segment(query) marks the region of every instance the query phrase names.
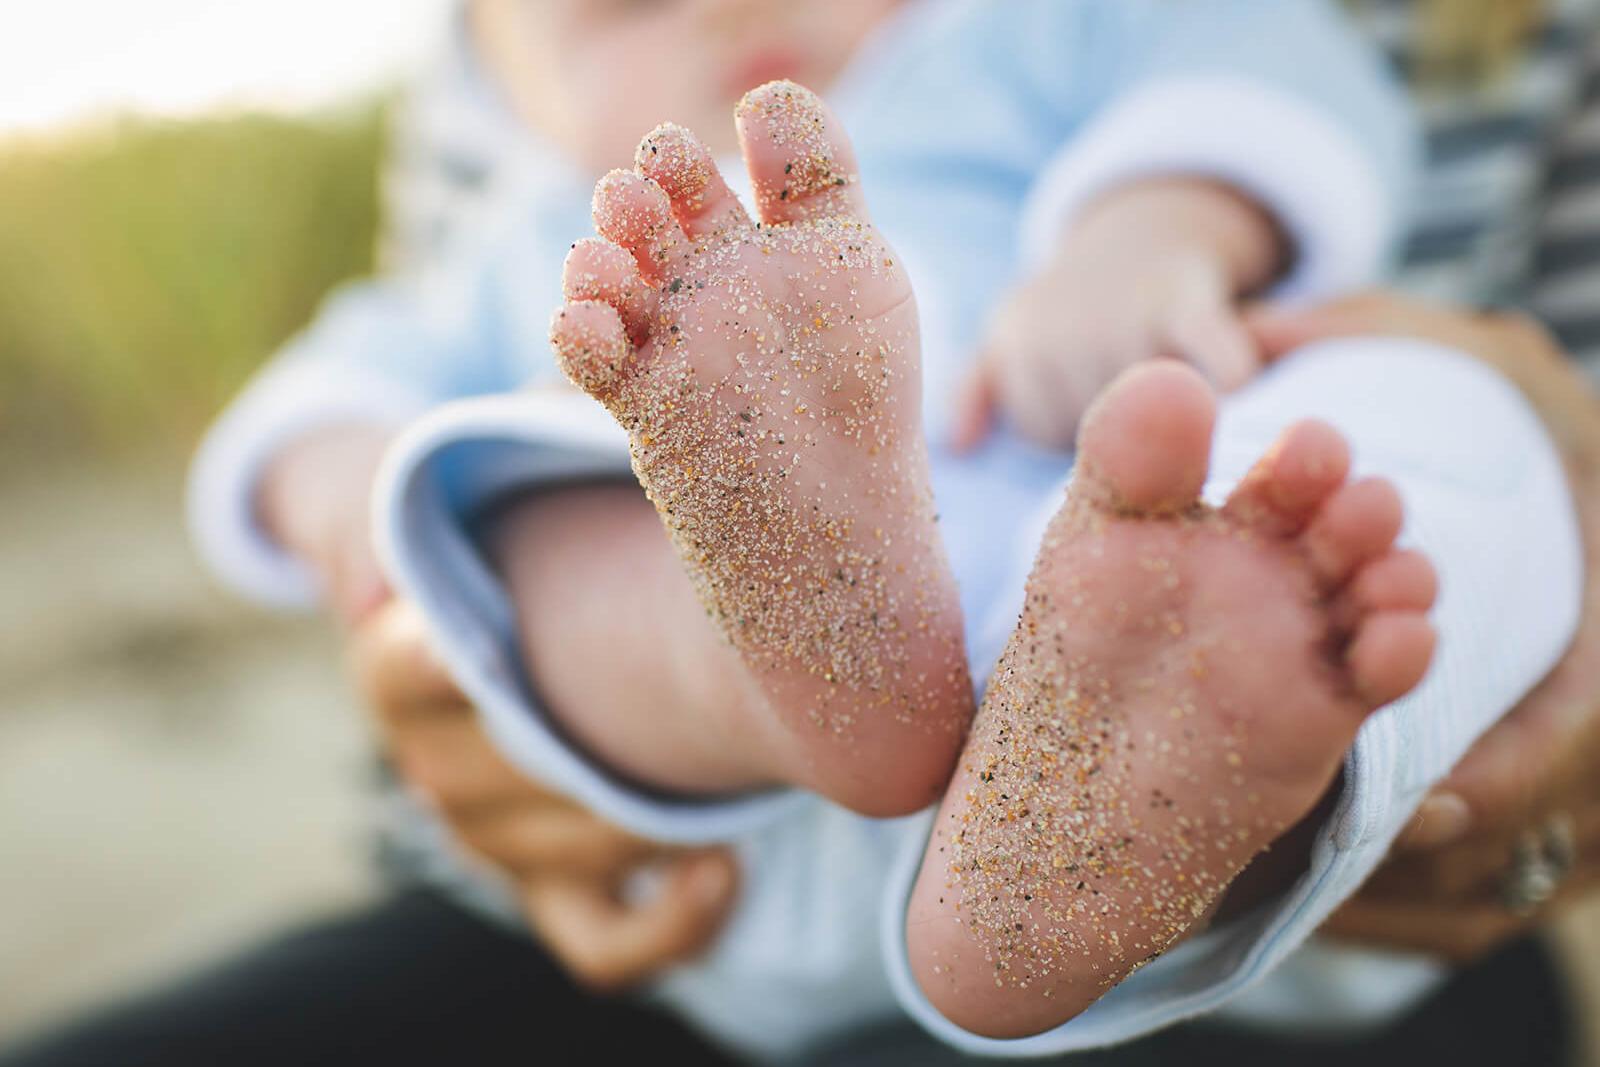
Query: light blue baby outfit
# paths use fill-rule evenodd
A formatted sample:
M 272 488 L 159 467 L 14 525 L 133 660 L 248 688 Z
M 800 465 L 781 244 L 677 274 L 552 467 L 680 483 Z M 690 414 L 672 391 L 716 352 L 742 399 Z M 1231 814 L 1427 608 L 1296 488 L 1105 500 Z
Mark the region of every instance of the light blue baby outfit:
M 1518 636 L 1509 664 L 1440 727 L 1425 690 L 1374 718 L 1350 758 L 1342 806 L 1324 831 L 1311 872 L 1282 900 L 1178 948 L 1063 1027 L 1017 1042 L 978 1039 L 941 1020 L 907 977 L 902 910 L 928 817 L 873 822 L 788 791 L 705 803 L 670 802 L 628 789 L 571 747 L 544 719 L 519 662 L 510 602 L 474 544 L 474 517 L 501 497 L 580 478 L 629 478 L 625 441 L 604 412 L 583 396 L 509 392 L 557 375 L 544 335 L 567 246 L 589 232 L 587 181 L 524 135 L 485 119 L 486 86 L 462 82 L 455 105 L 492 136 L 521 138 L 503 205 L 411 277 L 350 288 L 255 382 L 220 421 L 196 461 L 192 498 L 197 537 L 222 574 L 266 600 L 310 600 L 310 577 L 255 529 L 251 503 L 259 471 L 282 443 L 318 425 L 355 420 L 396 424 L 451 400 L 408 432 L 386 465 L 375 517 L 395 586 L 423 606 L 439 649 L 513 763 L 629 829 L 675 842 L 732 841 L 745 874 L 736 915 L 705 959 L 667 974 L 656 992 L 709 1033 L 753 1055 L 779 1057 L 904 1010 L 954 1045 L 994 1055 L 1035 1055 L 1113 1043 L 1227 1003 L 1279 966 L 1371 870 L 1426 788 L 1550 664 L 1576 619 L 1577 549 L 1559 466 L 1531 415 L 1502 383 L 1450 353 L 1418 345 L 1305 354 L 1227 405 L 1217 443 L 1216 485 L 1232 481 L 1289 419 L 1321 410 L 1354 440 L 1358 457 L 1400 481 L 1413 517 L 1439 512 L 1473 522 L 1486 499 L 1526 517 L 1541 548 L 1531 573 L 1508 573 L 1468 593 L 1465 615 L 1503 613 L 1533 594 L 1548 603 L 1547 621 Z M 1273 211 L 1297 252 L 1282 296 L 1323 297 L 1378 280 L 1397 234 L 1415 159 L 1404 103 L 1330 3 L 1301 0 L 922 0 L 881 31 L 830 97 L 856 142 L 870 210 L 910 271 L 922 310 L 927 414 L 942 527 L 961 590 L 975 678 L 984 678 L 1013 624 L 1042 521 L 1059 499 L 1071 457 L 1030 448 L 1006 433 L 971 458 L 943 449 L 948 401 L 994 301 L 1039 261 L 1077 210 L 1106 188 L 1158 174 L 1200 174 L 1231 182 Z M 1436 974 L 1415 962 L 1379 968 L 1325 954 L 1297 977 L 1302 1013 L 1348 1019 L 1394 1008 Z M 1443 474 L 1388 428 L 1412 414 L 1467 439 Z M 1480 563 L 1443 525 L 1428 547 L 1446 570 Z M 1469 409 L 1491 426 L 1476 436 L 1450 424 Z M 1273 1012 L 1291 1018 L 1297 1005 L 1281 980 Z

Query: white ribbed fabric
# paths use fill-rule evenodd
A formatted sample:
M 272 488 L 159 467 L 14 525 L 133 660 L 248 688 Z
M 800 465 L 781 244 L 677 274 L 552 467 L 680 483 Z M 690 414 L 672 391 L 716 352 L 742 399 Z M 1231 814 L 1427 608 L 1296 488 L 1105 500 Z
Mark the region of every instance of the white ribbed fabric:
M 1577 623 L 1582 567 L 1577 530 L 1558 456 L 1518 392 L 1480 364 L 1443 348 L 1411 341 L 1373 339 L 1325 343 L 1294 355 L 1223 404 L 1208 495 L 1223 494 L 1292 420 L 1318 416 L 1338 426 L 1352 442 L 1357 472 L 1387 475 L 1399 485 L 1407 506 L 1406 540 L 1429 553 L 1440 571 L 1443 590 L 1435 618 L 1442 637 L 1434 669 L 1417 692 L 1370 718 L 1348 758 L 1343 795 L 1315 850 L 1312 868 L 1284 898 L 1182 947 L 1133 976 L 1079 1018 L 1046 1034 L 1018 1041 L 981 1040 L 947 1023 L 922 998 L 904 965 L 903 908 L 926 835 L 926 818 L 878 824 L 794 793 L 740 798 L 721 804 L 666 803 L 623 786 L 568 746 L 543 719 L 520 673 L 508 602 L 471 545 L 471 515 L 508 486 L 549 486 L 577 478 L 626 476 L 624 443 L 604 412 L 581 396 L 523 397 L 464 402 L 430 417 L 404 439 L 386 468 L 376 515 L 393 581 L 426 608 L 442 652 L 514 763 L 636 831 L 676 842 L 732 840 L 746 865 L 743 901 L 734 926 L 702 962 L 669 977 L 662 995 L 704 1028 L 753 1052 L 778 1053 L 884 1008 L 890 997 L 947 1043 L 986 1055 L 1034 1056 L 1111 1044 L 1228 1004 L 1281 965 L 1377 865 L 1427 789 L 1560 656 Z M 1351 967 L 1336 979 L 1362 994 L 1303 1006 L 1328 1020 L 1341 1004 L 1359 1015 L 1399 1004 L 1425 986 L 1427 975 L 1413 965 L 1398 970 Z M 973 670 L 981 678 L 1010 628 L 1046 511 L 1015 544 L 1008 585 Z M 866 882 L 881 894 L 881 961 L 862 958 L 872 920 L 861 915 Z M 994 523 L 995 515 L 944 509 L 945 523 Z M 827 860 L 854 855 L 844 868 Z

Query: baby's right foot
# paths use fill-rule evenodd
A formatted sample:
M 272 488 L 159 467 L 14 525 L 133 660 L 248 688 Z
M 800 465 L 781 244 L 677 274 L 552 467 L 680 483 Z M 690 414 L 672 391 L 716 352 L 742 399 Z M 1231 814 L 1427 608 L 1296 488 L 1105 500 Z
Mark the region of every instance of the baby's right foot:
M 1329 426 L 1308 422 L 1289 429 L 1219 510 L 1200 503 L 1216 401 L 1195 371 L 1169 362 L 1128 371 L 1096 401 L 1081 432 L 1077 473 L 1067 502 L 1045 535 L 1018 628 L 994 672 L 964 757 L 941 810 L 910 905 L 907 929 L 911 961 L 923 989 L 941 1011 L 967 1029 L 1001 1038 L 1039 1032 L 1077 1015 L 1134 969 L 1167 949 L 1209 910 L 1235 875 L 1323 796 L 1365 716 L 1414 687 L 1428 666 L 1434 639 L 1426 614 L 1434 595 L 1434 572 L 1423 555 L 1394 549 L 1402 517 L 1396 491 L 1381 479 L 1347 482 L 1348 446 Z
M 567 260 L 566 303 L 552 322 L 552 342 L 567 376 L 607 406 L 629 432 L 635 472 L 653 500 L 712 620 L 737 649 L 767 703 L 769 751 L 751 754 L 755 774 L 803 786 L 866 814 L 913 812 L 939 797 L 973 711 L 956 587 L 937 532 L 920 413 L 920 356 L 915 305 L 905 273 L 866 217 L 850 146 L 821 100 L 793 83 L 773 83 L 751 92 L 738 108 L 739 129 L 762 220 L 753 223 L 721 178 L 704 146 L 680 127 L 662 126 L 640 144 L 636 173 L 612 172 L 596 188 L 594 214 L 602 239 L 579 242 Z

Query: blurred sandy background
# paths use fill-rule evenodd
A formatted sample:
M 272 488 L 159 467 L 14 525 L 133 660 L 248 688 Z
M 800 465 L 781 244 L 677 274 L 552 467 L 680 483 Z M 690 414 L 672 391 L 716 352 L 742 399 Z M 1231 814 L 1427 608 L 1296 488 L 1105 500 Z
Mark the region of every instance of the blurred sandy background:
M 332 629 L 311 621 L 266 617 L 219 592 L 195 564 L 181 523 L 185 454 L 206 422 L 257 363 L 306 320 L 330 286 L 372 269 L 383 112 L 401 68 L 415 60 L 443 5 L 439 0 L 140 0 L 58 0 L 46 5 L 0 2 L 0 591 L 0 1042 L 123 990 L 140 988 L 301 917 L 345 905 L 371 893 L 362 792 L 369 740 L 344 683 Z
M 0 4 L 0 591 L 0 1042 L 114 993 L 147 985 L 296 919 L 357 901 L 375 890 L 367 873 L 362 795 L 367 737 L 341 674 L 333 631 L 316 622 L 270 618 L 239 605 L 207 583 L 188 550 L 181 522 L 183 460 L 197 433 L 253 366 L 305 320 L 330 285 L 371 269 L 385 87 L 425 33 L 437 0 L 341 0 L 330 20 L 327 3 L 67 0 L 51 5 Z M 1600 902 L 1558 930 L 1593 1016 L 1600 1016 Z M 173 57 L 207 55 L 199 70 L 175 75 Z

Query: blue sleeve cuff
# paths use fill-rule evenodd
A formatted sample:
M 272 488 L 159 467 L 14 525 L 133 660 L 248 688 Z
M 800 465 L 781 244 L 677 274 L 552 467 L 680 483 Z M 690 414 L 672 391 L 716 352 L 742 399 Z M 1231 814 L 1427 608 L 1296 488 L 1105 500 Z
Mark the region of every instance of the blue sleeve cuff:
M 443 662 L 479 710 L 487 732 L 508 761 L 530 777 L 571 797 L 590 811 L 638 835 L 669 843 L 696 844 L 725 841 L 777 820 L 807 798 L 795 791 L 775 791 L 710 801 L 655 796 L 618 779 L 571 744 L 540 707 L 520 659 L 514 611 L 508 593 L 482 557 L 473 539 L 473 521 L 485 506 L 511 492 L 528 492 L 577 480 L 632 478 L 625 435 L 596 403 L 577 393 L 522 393 L 455 402 L 419 421 L 393 447 L 379 476 L 374 515 L 381 557 L 395 589 L 418 604 Z

